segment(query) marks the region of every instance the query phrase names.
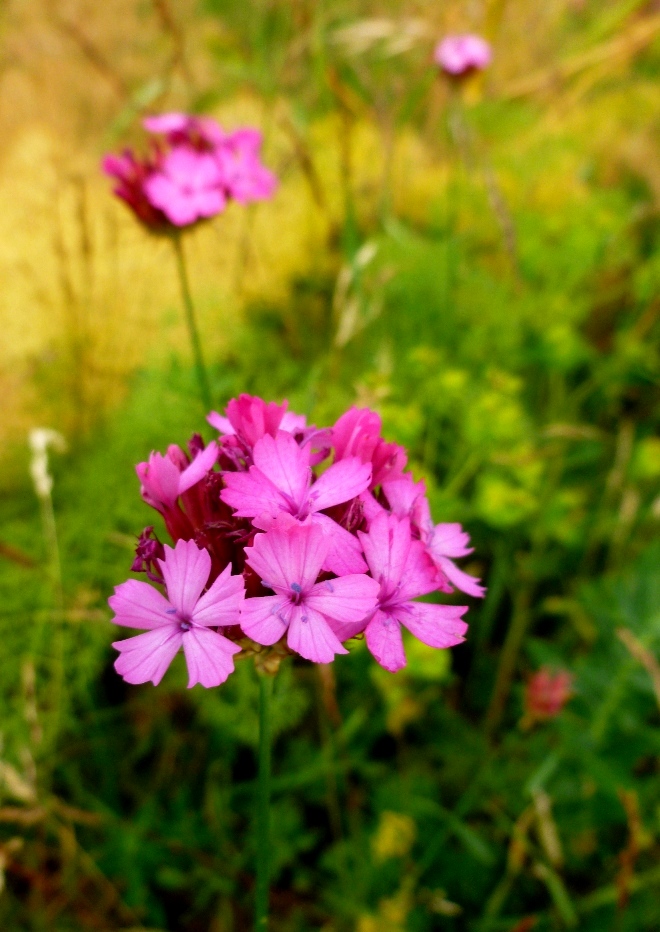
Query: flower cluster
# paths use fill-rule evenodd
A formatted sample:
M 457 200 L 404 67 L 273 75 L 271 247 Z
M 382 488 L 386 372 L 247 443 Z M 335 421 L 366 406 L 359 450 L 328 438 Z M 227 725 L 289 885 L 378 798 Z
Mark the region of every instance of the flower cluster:
M 260 163 L 261 134 L 254 128 L 242 128 L 228 134 L 213 119 L 177 113 L 170 113 L 144 118 L 143 126 L 154 138 L 146 155 L 137 157 L 130 149 L 119 155 L 107 155 L 101 164 L 106 174 L 116 179 L 115 194 L 128 204 L 140 221 L 152 231 L 165 232 L 190 225 L 221 213 L 231 198 L 242 203 L 269 198 L 275 189 L 277 179 Z
M 447 35 L 436 47 L 434 53 L 434 61 L 444 72 L 452 77 L 461 77 L 476 71 L 484 70 L 490 64 L 492 57 L 492 50 L 488 42 L 479 36 L 473 34 Z
M 291 651 L 313 662 L 326 663 L 347 652 L 345 642 L 362 634 L 374 658 L 392 673 L 406 665 L 401 626 L 427 645 L 443 649 L 462 642 L 467 626 L 461 619 L 468 607 L 417 601 L 420 596 L 457 589 L 474 596 L 484 595 L 480 582 L 457 567 L 454 561 L 470 553 L 468 536 L 458 524 L 433 524 L 423 482 L 415 482 L 406 470 L 406 450 L 381 438 L 380 416 L 367 409 L 350 408 L 330 429 L 308 426 L 305 418 L 287 411 L 287 406 L 244 395 L 229 402 L 225 417 L 213 411 L 208 420 L 221 436 L 207 445 L 195 434 L 187 452 L 171 445 L 165 455 L 154 453 L 137 467 L 143 500 L 160 513 L 175 547 L 162 544 L 149 526 L 140 537 L 132 570 L 143 573 L 163 590 L 133 579 L 118 586 L 109 601 L 116 624 L 144 630 L 143 634 L 113 644 L 120 652 L 115 667 L 128 683 L 159 682 L 174 656 L 182 647 L 188 667 L 189 685 L 218 686 L 233 670 L 233 655 L 275 645 L 278 656 Z M 332 455 L 332 461 L 323 469 L 317 468 Z

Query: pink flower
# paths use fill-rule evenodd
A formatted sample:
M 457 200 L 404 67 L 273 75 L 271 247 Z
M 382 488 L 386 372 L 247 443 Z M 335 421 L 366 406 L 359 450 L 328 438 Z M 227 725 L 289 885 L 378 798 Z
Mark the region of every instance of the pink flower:
M 554 673 L 547 667 L 542 667 L 529 678 L 525 691 L 525 707 L 527 719 L 532 721 L 547 720 L 557 717 L 572 694 L 572 686 L 573 678 L 567 670 L 560 670 Z
M 334 520 L 320 512 L 333 506 L 347 502 L 366 490 L 371 477 L 371 467 L 354 456 L 332 465 L 312 484 L 309 445 L 300 448 L 293 436 L 283 431 L 279 431 L 274 438 L 267 434 L 255 444 L 253 453 L 254 463 L 247 472 L 224 472 L 223 477 L 226 487 L 221 494 L 221 500 L 234 509 L 236 516 L 251 518 L 254 526 L 267 531 L 280 513 L 290 514 L 300 522 L 308 521 L 321 527 L 330 541 L 329 550 L 324 559 L 323 569 L 338 575 L 363 572 L 366 568 L 357 539 Z
M 437 577 L 422 544 L 411 537 L 410 521 L 406 518 L 400 519 L 383 513 L 374 517 L 368 533 L 358 532 L 371 574 L 379 584 L 378 607 L 366 626 L 365 633 L 368 647 L 379 664 L 393 673 L 407 665 L 400 628 L 402 623 L 417 639 L 432 647 L 447 648 L 463 641 L 467 626 L 460 618 L 467 610 L 467 606 L 453 606 L 413 602 L 414 598 L 427 594 L 437 589 Z
M 226 135 L 217 122 L 210 118 L 191 115 L 179 112 L 172 112 L 164 114 L 150 116 L 143 119 L 142 124 L 147 131 L 156 134 L 163 135 L 171 145 L 176 146 L 184 144 L 201 150 L 212 150 L 226 140 Z
M 423 481 L 415 483 L 408 474 L 399 478 L 385 482 L 383 488 L 392 513 L 399 517 L 409 517 L 413 526 L 442 577 L 444 577 L 458 589 L 475 597 L 482 598 L 485 594 L 486 590 L 478 580 L 458 568 L 452 559 L 465 557 L 474 551 L 469 546 L 470 538 L 459 523 L 449 523 L 433 524 Z
M 140 492 L 144 501 L 162 513 L 174 507 L 178 498 L 200 481 L 213 467 L 217 460 L 218 454 L 217 444 L 213 441 L 190 462 L 181 449 L 175 445 L 170 445 L 166 456 L 156 452 L 151 453 L 147 462 L 142 462 L 136 466 L 136 471 L 141 484 Z
M 259 156 L 262 143 L 261 133 L 255 129 L 247 127 L 228 134 L 216 150 L 216 157 L 220 166 L 226 188 L 230 197 L 244 204 L 253 201 L 267 199 L 272 196 L 277 186 L 277 180 L 273 174 L 261 164 Z
M 336 654 L 348 653 L 333 630 L 334 625 L 359 624 L 374 609 L 379 585 L 367 575 L 357 574 L 316 583 L 327 557 L 330 541 L 320 526 L 311 523 L 303 526 L 285 515 L 276 521 L 268 532 L 255 537 L 253 547 L 245 549 L 247 562 L 263 581 L 263 585 L 273 590 L 275 595 L 246 599 L 241 608 L 240 624 L 244 632 L 260 644 L 273 645 L 287 632 L 287 645 L 306 659 L 320 663 L 330 663 Z
M 139 160 L 129 149 L 120 155 L 106 155 L 102 161 L 102 168 L 105 174 L 118 180 L 113 192 L 129 206 L 141 222 L 155 233 L 168 228 L 169 222 L 165 214 L 151 202 L 145 190 L 145 183 L 158 166 L 158 158 L 154 156 Z
M 241 576 L 232 576 L 229 565 L 202 596 L 211 568 L 211 558 L 205 550 L 198 549 L 194 542 L 179 540 L 174 549 L 165 546 L 165 560 L 159 560 L 167 591 L 167 598 L 147 583 L 130 580 L 116 587 L 108 602 L 115 613 L 114 623 L 122 626 L 144 629 L 145 633 L 112 644 L 120 653 L 114 668 L 128 683 L 137 684 L 151 681 L 157 686 L 177 652 L 183 647 L 189 674 L 188 688 L 198 683 L 206 687 L 216 686 L 225 681 L 234 668 L 233 655 L 240 651 L 240 647 L 211 628 L 238 624 L 240 606 L 244 597 L 244 584 Z
M 339 418 L 332 429 L 332 440 L 335 451 L 335 463 L 347 457 L 359 457 L 363 463 L 372 463 L 372 476 L 370 488 L 375 488 L 387 480 L 401 475 L 407 461 L 407 456 L 403 447 L 384 441 L 381 437 L 382 422 L 380 416 L 368 408 L 360 409 L 352 407 Z
M 187 226 L 201 219 L 213 217 L 224 210 L 226 202 L 222 173 L 213 155 L 184 145 L 174 148 L 164 157 L 157 171 L 152 172 L 144 184 L 145 193 L 153 205 L 161 210 L 172 224 L 178 227 Z
M 479 36 L 470 34 L 446 36 L 436 47 L 434 53 L 434 62 L 451 76 L 462 76 L 472 71 L 485 69 L 490 63 L 492 59 L 492 52 L 490 44 Z

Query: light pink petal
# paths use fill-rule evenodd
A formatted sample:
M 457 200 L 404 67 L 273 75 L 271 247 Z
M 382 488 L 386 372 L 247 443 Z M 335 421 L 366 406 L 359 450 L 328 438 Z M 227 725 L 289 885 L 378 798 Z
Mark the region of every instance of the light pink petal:
M 305 599 L 306 604 L 325 616 L 343 623 L 359 623 L 365 620 L 366 616 L 375 610 L 379 591 L 379 584 L 371 577 L 361 574 L 355 574 L 321 582 L 312 587 Z
M 363 510 L 363 514 L 369 528 L 375 516 L 386 513 L 386 509 L 377 500 L 371 492 L 365 492 L 359 497 Z
M 144 582 L 136 580 L 129 580 L 115 587 L 115 594 L 109 598 L 108 602 L 116 617 L 112 619 L 114 624 L 139 629 L 153 629 L 172 622 L 172 615 L 167 613 L 172 610 L 172 605 L 158 590 Z
M 321 527 L 329 541 L 329 548 L 322 569 L 340 576 L 367 572 L 367 566 L 362 555 L 362 548 L 358 539 L 328 516 L 320 513 L 311 515 L 311 523 Z
M 216 463 L 218 454 L 218 448 L 216 443 L 212 440 L 195 458 L 180 475 L 178 491 L 180 495 L 191 488 L 207 475 Z
M 112 646 L 121 652 L 114 665 L 116 670 L 128 683 L 139 684 L 151 681 L 157 686 L 181 646 L 182 638 L 178 625 L 161 626 L 161 627 L 122 641 L 114 642 Z
M 398 478 L 384 481 L 382 487 L 392 512 L 398 517 L 412 517 L 413 509 L 418 498 L 425 495 L 425 486 L 423 480 L 416 483 L 409 474 Z
M 255 466 L 251 466 L 247 473 L 223 472 L 223 479 L 226 487 L 220 494 L 220 499 L 234 509 L 237 516 L 254 518 L 263 515 L 273 518 L 282 510 L 289 511 L 290 506 L 285 497 L 273 483 Z
M 160 134 L 166 134 L 183 131 L 187 129 L 190 122 L 190 118 L 187 114 L 178 112 L 170 112 L 168 113 L 150 116 L 143 118 L 142 123 L 143 127 L 149 132 Z
M 478 598 L 483 598 L 486 591 L 485 587 L 481 586 L 479 580 L 459 569 L 451 560 L 446 557 L 436 557 L 435 561 L 438 567 L 455 587 L 463 592 Z
M 141 493 L 144 500 L 153 507 L 158 508 L 160 504 L 171 508 L 175 503 L 178 495 L 180 471 L 170 457 L 152 451 L 147 462 L 137 464 L 136 471 L 141 484 Z
M 184 653 L 189 675 L 188 689 L 198 683 L 207 688 L 215 687 L 223 683 L 234 670 L 233 655 L 240 652 L 241 648 L 225 637 L 206 628 L 193 628 L 182 635 Z
M 343 646 L 322 615 L 305 604 L 291 607 L 287 643 L 290 648 L 308 660 L 319 663 L 328 663 L 333 661 L 336 654 L 347 654 L 348 652 Z
M 222 434 L 225 435 L 235 435 L 236 432 L 229 419 L 221 415 L 217 411 L 212 411 L 207 417 L 207 422 Z
M 165 544 L 165 560 L 158 560 L 162 570 L 169 600 L 180 614 L 191 617 L 201 593 L 208 579 L 211 567 L 211 558 L 206 550 L 198 548 L 194 541 L 178 540 L 173 550 Z
M 406 666 L 406 659 L 399 622 L 393 617 L 378 610 L 365 629 L 365 636 L 368 648 L 379 664 L 390 672 L 396 672 Z
M 255 445 L 253 455 L 254 463 L 282 493 L 296 510 L 302 507 L 306 501 L 311 474 L 309 463 L 310 452 L 308 448 L 301 449 L 293 437 L 285 431 L 278 431 L 275 438 L 266 433 Z
M 392 591 L 400 582 L 407 562 L 412 541 L 410 523 L 407 518 L 400 519 L 383 513 L 373 519 L 368 533 L 358 532 L 366 559 L 373 577 L 386 585 Z
M 306 429 L 307 423 L 306 415 L 299 415 L 291 411 L 287 411 L 283 416 L 280 425 L 281 430 L 291 433 L 301 432 Z
M 346 502 L 362 493 L 368 488 L 371 478 L 371 463 L 362 463 L 358 457 L 352 457 L 338 461 L 330 466 L 313 485 L 308 498 L 315 512 Z
M 442 523 L 435 526 L 428 542 L 428 546 L 434 556 L 445 556 L 453 558 L 460 558 L 473 552 L 473 548 L 469 547 L 470 539 L 469 534 L 463 531 L 461 524 L 457 523 Z
M 468 610 L 468 606 L 456 606 L 421 603 L 407 603 L 405 610 L 397 610 L 396 615 L 397 619 L 408 628 L 413 635 L 428 646 L 439 648 L 448 648 L 464 641 L 464 636 L 468 626 L 460 617 Z
M 402 600 L 412 599 L 435 591 L 442 587 L 439 580 L 436 566 L 420 540 L 412 540 L 399 588 L 398 596 Z
M 267 646 L 276 643 L 282 636 L 288 627 L 290 606 L 289 600 L 279 595 L 245 599 L 241 606 L 239 623 L 246 635 L 258 643 Z
M 300 586 L 300 591 L 305 592 L 315 583 L 328 552 L 330 543 L 322 529 L 313 523 L 304 525 L 296 523 L 288 516 L 284 516 L 284 521 L 277 520 L 266 533 L 257 535 L 252 548 L 246 548 L 246 558 L 249 564 L 262 580 L 265 586 L 284 590 L 290 593 L 293 584 Z
M 231 566 L 229 564 L 208 590 L 198 601 L 192 614 L 192 619 L 196 625 L 220 627 L 238 624 L 240 607 L 245 595 L 245 587 L 242 575 L 231 575 Z

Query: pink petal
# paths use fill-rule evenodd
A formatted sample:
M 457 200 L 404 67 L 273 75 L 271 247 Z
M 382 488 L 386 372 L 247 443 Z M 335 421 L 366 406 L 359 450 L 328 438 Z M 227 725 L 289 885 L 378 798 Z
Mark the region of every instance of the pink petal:
M 211 558 L 206 550 L 198 548 L 194 541 L 185 541 L 180 539 L 173 549 L 165 545 L 165 560 L 158 560 L 162 570 L 170 602 L 182 615 L 191 617 L 201 593 L 208 579 L 211 567 Z
M 328 663 L 333 661 L 336 654 L 347 654 L 348 652 L 343 646 L 322 615 L 305 604 L 296 606 L 291 606 L 289 627 L 287 639 L 288 646 L 306 659 L 319 663 Z
M 371 492 L 367 491 L 359 497 L 362 505 L 363 514 L 369 528 L 371 523 L 376 516 L 381 514 L 386 513 L 386 509 L 377 500 Z
M 237 433 L 228 418 L 221 416 L 217 411 L 212 411 L 207 417 L 207 422 L 222 434 L 225 435 L 234 435 Z
M 400 583 L 407 561 L 412 541 L 410 523 L 407 518 L 399 519 L 391 515 L 383 514 L 375 517 L 372 522 L 368 533 L 358 532 L 358 536 L 362 544 L 364 553 L 372 575 L 376 579 L 383 582 L 391 591 Z
M 442 587 L 434 561 L 430 557 L 421 541 L 412 539 L 399 589 L 399 599 L 404 601 L 436 591 Z
M 187 129 L 190 122 L 190 118 L 187 114 L 178 112 L 170 112 L 168 113 L 150 116 L 143 118 L 142 124 L 145 129 L 150 132 L 160 134 L 166 134 L 183 131 Z
M 473 548 L 469 547 L 470 538 L 468 533 L 463 531 L 461 524 L 457 523 L 442 523 L 435 526 L 429 540 L 428 545 L 434 556 L 445 556 L 453 558 L 460 558 L 473 552 Z
M 390 672 L 396 672 L 406 666 L 406 659 L 399 622 L 393 617 L 378 610 L 365 629 L 365 636 L 368 648 L 379 664 Z
M 362 493 L 368 488 L 371 478 L 371 463 L 362 463 L 357 457 L 351 457 L 339 461 L 330 466 L 313 485 L 309 495 L 309 499 L 315 512 L 346 502 Z
M 131 579 L 115 587 L 115 594 L 107 600 L 116 617 L 111 620 L 117 625 L 140 629 L 153 629 L 172 622 L 172 615 L 167 613 L 172 607 L 168 600 L 156 589 L 144 582 Z
M 218 448 L 216 443 L 212 440 L 195 458 L 180 475 L 178 491 L 180 495 L 187 491 L 205 477 L 215 464 L 217 460 L 218 452 Z
M 167 625 L 112 644 L 120 653 L 114 664 L 116 670 L 128 683 L 139 684 L 151 681 L 157 686 L 182 644 L 182 636 L 178 625 Z
M 468 610 L 468 606 L 455 606 L 421 603 L 407 603 L 405 612 L 400 610 L 396 612 L 397 619 L 408 628 L 413 635 L 429 646 L 439 648 L 447 648 L 462 642 L 468 627 L 466 623 L 460 620 L 462 615 Z
M 320 513 L 311 515 L 311 523 L 321 527 L 329 541 L 329 548 L 322 569 L 340 576 L 367 572 L 367 566 L 362 555 L 362 548 L 357 538 L 328 516 Z
M 247 473 L 223 472 L 223 478 L 226 488 L 221 491 L 220 499 L 235 510 L 236 516 L 254 518 L 263 515 L 273 518 L 281 511 L 290 511 L 291 506 L 273 483 L 255 466 L 251 466 Z
M 286 516 L 283 522 L 276 521 L 267 533 L 256 535 L 252 548 L 246 548 L 246 560 L 268 588 L 276 588 L 291 592 L 292 583 L 298 585 L 303 593 L 308 591 L 315 583 L 328 552 L 329 542 L 322 528 L 312 523 L 303 525 Z
M 284 431 L 278 431 L 275 438 L 267 434 L 255 444 L 253 456 L 255 464 L 298 511 L 306 502 L 311 473 L 309 464 L 310 448 L 301 449 L 295 439 Z
M 145 501 L 152 506 L 160 510 L 160 506 L 172 507 L 175 503 L 179 493 L 179 487 L 180 471 L 170 457 L 152 451 L 147 462 L 139 463 L 136 467 L 136 472 L 141 484 L 141 494 Z
M 276 643 L 282 636 L 288 627 L 289 619 L 289 613 L 291 604 L 288 599 L 279 595 L 272 596 L 258 597 L 246 599 L 241 606 L 239 623 L 246 635 L 258 643 L 264 645 L 270 645 Z
M 183 634 L 183 648 L 189 675 L 188 689 L 198 683 L 207 688 L 218 686 L 225 681 L 234 670 L 233 655 L 240 652 L 241 648 L 225 637 L 217 633 L 204 628 L 193 628 Z
M 425 495 L 425 486 L 423 480 L 415 483 L 410 475 L 405 475 L 400 478 L 384 481 L 382 487 L 392 512 L 398 517 L 411 517 L 415 503 L 419 497 Z
M 327 617 L 345 623 L 361 623 L 376 607 L 379 589 L 379 585 L 373 578 L 360 574 L 355 574 L 321 582 L 312 587 L 305 599 L 305 604 Z
M 478 579 L 466 573 L 457 567 L 451 560 L 446 557 L 436 557 L 435 561 L 438 567 L 455 587 L 463 592 L 478 598 L 483 598 L 486 591 L 485 587 L 481 586 Z
M 242 575 L 231 575 L 231 566 L 229 564 L 208 590 L 198 601 L 191 616 L 196 625 L 220 627 L 238 624 L 240 607 L 245 595 L 245 587 Z

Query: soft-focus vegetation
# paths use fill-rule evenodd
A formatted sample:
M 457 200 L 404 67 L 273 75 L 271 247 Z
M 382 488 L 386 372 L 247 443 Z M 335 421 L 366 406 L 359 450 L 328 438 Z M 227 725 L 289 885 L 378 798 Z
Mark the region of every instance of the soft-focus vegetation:
M 159 688 L 126 686 L 114 672 L 107 595 L 127 576 L 136 535 L 153 515 L 140 500 L 133 464 L 201 429 L 205 434 L 167 245 L 149 238 L 110 194 L 96 167 L 104 150 L 139 140 L 138 115 L 177 107 L 212 113 L 229 126 L 251 120 L 265 130 L 265 160 L 282 179 L 274 202 L 245 210 L 237 206 L 187 239 L 217 407 L 242 390 L 288 401 L 318 424 L 330 423 L 352 402 L 381 411 L 387 437 L 408 445 L 416 474 L 426 477 L 436 520 L 462 521 L 476 545 L 470 570 L 485 578 L 489 595 L 471 609 L 469 642 L 449 654 L 410 644 L 410 665 L 398 676 L 383 673 L 360 645 L 329 668 L 287 661 L 276 685 L 273 932 L 402 932 L 408 930 L 655 932 L 660 926 L 660 566 L 659 311 L 660 259 L 660 7 L 649 0 L 481 0 L 476 2 L 259 0 L 68 2 L 8 2 L 2 9 L 0 212 L 2 445 L 0 491 L 0 927 L 9 930 L 145 930 L 241 932 L 252 922 L 257 688 L 248 663 L 220 689 L 186 691 L 183 664 L 175 665 Z M 70 446 L 52 462 L 62 587 L 28 474 L 27 430 L 35 425 L 57 428 Z M 450 88 L 429 65 L 433 44 L 446 30 L 480 31 L 494 44 L 494 66 L 459 90 Z M 572 672 L 575 693 L 558 718 L 530 726 L 522 706 L 525 681 L 542 665 Z

